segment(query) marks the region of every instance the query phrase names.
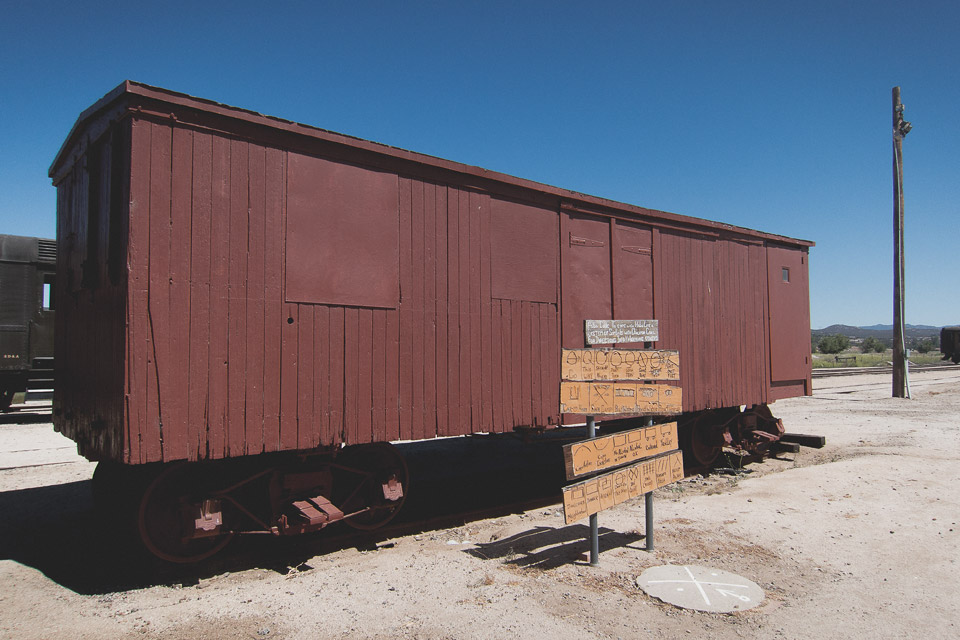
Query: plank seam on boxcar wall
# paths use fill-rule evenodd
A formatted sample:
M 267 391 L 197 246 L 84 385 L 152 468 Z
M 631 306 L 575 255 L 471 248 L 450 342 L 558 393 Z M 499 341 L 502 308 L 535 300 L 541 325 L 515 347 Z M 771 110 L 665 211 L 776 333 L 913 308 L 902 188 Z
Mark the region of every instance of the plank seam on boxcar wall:
M 167 345 L 167 361 L 169 376 L 166 405 L 167 409 L 165 451 L 165 457 L 173 460 L 189 458 L 189 422 L 188 418 L 189 380 L 187 373 L 189 369 L 190 293 L 190 273 L 189 268 L 192 246 L 191 228 L 193 213 L 192 208 L 194 132 L 190 129 L 171 125 L 172 134 L 171 153 L 171 196 L 169 237 L 170 257 L 168 280 L 169 294 L 168 321 L 173 330 Z M 186 335 L 187 343 L 183 349 L 183 341 Z
M 264 452 L 264 375 L 263 366 L 265 355 L 265 281 L 264 277 L 266 258 L 264 253 L 266 208 L 266 149 L 261 145 L 248 144 L 247 217 L 247 251 L 246 274 L 247 291 L 245 312 L 246 318 L 245 370 L 246 380 L 244 402 L 245 427 L 244 452 L 248 455 Z
M 758 257 L 759 267 L 764 279 L 762 283 L 763 331 L 762 341 L 764 350 L 765 350 L 763 371 L 764 381 L 763 387 L 764 403 L 770 402 L 771 373 L 771 366 L 769 342 L 771 332 L 769 315 L 770 311 L 769 298 L 769 286 L 767 273 L 767 246 L 765 242 L 762 252 Z
M 163 290 L 169 297 L 169 289 L 160 285 L 154 286 L 154 278 L 163 279 L 169 271 L 169 262 L 162 268 L 157 268 L 156 262 L 165 259 L 169 260 L 169 240 L 166 247 L 167 253 L 163 252 L 162 244 L 155 235 L 164 221 L 169 239 L 170 214 L 171 159 L 163 156 L 164 151 L 169 151 L 173 130 L 158 124 L 149 124 L 154 133 L 161 127 L 165 128 L 167 140 L 155 140 L 151 134 L 150 205 L 148 220 L 149 227 L 148 240 L 148 275 L 147 318 L 150 341 L 149 352 L 152 356 L 152 371 L 148 373 L 148 405 L 153 394 L 156 398 L 156 407 L 149 407 L 150 424 L 147 431 L 148 443 L 156 446 L 148 448 L 149 457 L 155 459 L 164 459 L 164 437 L 161 362 L 153 310 L 154 302 Z M 160 154 L 159 170 L 154 171 L 153 153 Z M 162 185 L 165 191 L 158 191 L 154 188 Z M 150 389 L 150 382 L 156 386 Z M 166 215 L 160 216 L 164 210 Z
M 460 290 L 459 307 L 459 344 L 460 390 L 459 397 L 460 413 L 457 426 L 457 434 L 469 432 L 471 425 L 472 396 L 471 373 L 472 369 L 471 332 L 470 304 L 472 293 L 470 277 L 470 206 L 471 192 L 460 188 L 458 237 L 459 249 L 459 286 Z
M 425 199 L 428 203 L 424 220 L 424 275 L 423 279 L 424 295 L 423 312 L 425 333 L 424 340 L 424 411 L 421 438 L 437 437 L 437 373 L 436 362 L 437 340 L 437 253 L 436 222 L 440 201 L 438 184 L 426 183 L 430 197 Z
M 460 289 L 459 266 L 459 211 L 460 193 L 458 189 L 450 187 L 448 191 L 447 238 L 447 276 L 448 296 L 446 313 L 447 317 L 448 342 L 447 347 L 448 362 L 446 367 L 448 380 L 447 389 L 447 400 L 448 412 L 447 431 L 448 435 L 458 433 L 460 388 L 459 375 L 459 305 Z
M 410 325 L 410 334 L 406 337 L 412 342 L 411 357 L 409 362 L 411 382 L 411 420 L 410 427 L 411 439 L 421 439 L 423 435 L 424 407 L 424 324 L 423 319 L 424 241 L 425 212 L 427 205 L 426 185 L 421 181 L 410 178 L 409 181 L 411 189 L 410 216 L 410 243 L 409 247 L 410 267 L 410 293 L 407 312 Z
M 127 415 L 127 462 L 146 462 L 142 440 L 142 426 L 145 422 L 146 394 L 141 391 L 140 378 L 147 373 L 147 365 L 141 361 L 142 352 L 139 340 L 141 319 L 140 304 L 145 297 L 145 288 L 140 266 L 144 261 L 137 258 L 145 251 L 137 235 L 142 233 L 145 223 L 144 218 L 149 215 L 149 203 L 150 127 L 142 122 L 131 120 L 131 190 L 129 208 L 138 214 L 136 223 L 131 223 L 128 228 L 127 270 L 128 290 L 133 284 L 133 290 L 127 300 L 128 344 L 128 404 L 132 403 L 134 409 Z M 135 162 L 135 155 L 146 155 L 145 163 Z M 65 282 L 64 291 L 69 287 L 69 282 Z
M 412 286 L 411 280 L 412 210 L 412 186 L 409 178 L 400 178 L 398 187 L 400 228 L 399 234 L 400 252 L 400 305 L 398 310 L 399 318 L 399 389 L 398 402 L 400 427 L 399 431 L 400 439 L 413 439 L 412 418 L 413 388 L 412 371 L 411 326 Z
M 228 329 L 228 421 L 227 425 L 228 443 L 227 451 L 230 456 L 242 455 L 245 451 L 246 423 L 246 392 L 247 382 L 245 364 L 247 349 L 246 340 L 247 330 L 246 315 L 248 290 L 246 284 L 249 250 L 249 177 L 250 143 L 235 139 L 231 141 L 229 230 Z M 236 215 L 241 207 L 241 215 Z
M 370 442 L 374 440 L 372 415 L 373 373 L 373 318 L 374 310 L 370 308 L 359 308 L 357 312 L 358 318 L 358 356 L 357 435 L 357 442 Z
M 272 237 L 274 251 L 265 251 L 265 259 L 267 255 L 274 256 L 274 268 L 267 273 L 272 272 L 270 287 L 273 297 L 269 301 L 270 316 L 274 322 L 272 326 L 273 344 L 270 355 L 270 362 L 274 365 L 272 369 L 275 373 L 271 382 L 270 396 L 271 410 L 270 426 L 274 428 L 270 435 L 270 447 L 265 436 L 264 448 L 268 451 L 275 451 L 281 448 L 282 421 L 281 416 L 282 407 L 283 341 L 283 314 L 285 275 L 286 206 L 288 171 L 288 154 L 282 150 L 276 149 L 276 178 L 270 215 L 275 224 Z M 265 409 L 267 395 L 265 382 Z M 265 318 L 265 331 L 267 322 Z
M 434 428 L 434 436 L 445 435 L 449 428 L 448 423 L 447 363 L 449 343 L 448 327 L 448 272 L 447 268 L 448 244 L 449 190 L 446 185 L 438 185 L 437 213 L 435 223 L 435 236 L 437 244 L 436 259 L 436 290 L 435 313 L 437 322 L 436 335 L 437 346 L 434 365 L 436 372 L 437 394 L 437 407 Z
M 489 194 L 481 194 L 480 199 L 479 241 L 480 279 L 480 331 L 481 373 L 480 377 L 481 389 L 479 430 L 491 432 L 495 431 L 492 410 L 493 399 L 492 378 L 492 364 L 493 358 L 491 341 L 492 337 L 491 270 L 491 239 L 490 235 L 491 215 L 491 202 Z M 474 431 L 478 430 L 475 426 Z

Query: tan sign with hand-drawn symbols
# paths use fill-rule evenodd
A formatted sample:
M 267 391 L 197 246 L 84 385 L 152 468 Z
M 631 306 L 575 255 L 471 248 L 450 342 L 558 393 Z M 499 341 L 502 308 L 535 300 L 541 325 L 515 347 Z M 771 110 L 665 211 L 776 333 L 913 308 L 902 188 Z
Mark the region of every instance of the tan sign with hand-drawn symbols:
M 563 498 L 565 523 L 570 524 L 635 497 L 649 492 L 683 478 L 683 466 L 681 451 L 674 451 L 568 486 L 563 489 Z
M 561 360 L 561 379 L 573 381 L 615 381 L 679 380 L 679 351 L 673 350 L 581 349 L 563 349 Z
M 664 424 L 643 427 L 570 444 L 563 447 L 567 478 L 572 479 L 635 462 L 642 459 L 677 449 L 678 445 L 676 421 Z
M 561 381 L 561 413 L 593 415 L 671 415 L 681 413 L 682 392 L 680 387 L 674 386 L 628 382 L 603 382 Z

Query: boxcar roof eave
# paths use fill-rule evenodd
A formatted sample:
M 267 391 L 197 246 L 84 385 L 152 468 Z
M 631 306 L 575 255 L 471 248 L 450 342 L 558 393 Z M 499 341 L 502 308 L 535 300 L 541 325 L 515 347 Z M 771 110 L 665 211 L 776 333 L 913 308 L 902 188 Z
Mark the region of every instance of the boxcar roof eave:
M 806 248 L 816 245 L 812 241 L 779 235 L 705 219 L 647 208 L 581 193 L 494 171 L 355 137 L 296 122 L 134 81 L 125 80 L 95 103 L 81 113 L 49 168 L 49 177 L 54 177 L 88 122 L 126 95 L 134 95 L 249 123 L 304 136 L 413 164 L 428 166 L 437 169 L 559 198 L 562 206 L 578 209 L 577 203 L 582 204 L 584 212 L 629 214 L 651 222 L 659 221 L 766 240 L 791 246 Z

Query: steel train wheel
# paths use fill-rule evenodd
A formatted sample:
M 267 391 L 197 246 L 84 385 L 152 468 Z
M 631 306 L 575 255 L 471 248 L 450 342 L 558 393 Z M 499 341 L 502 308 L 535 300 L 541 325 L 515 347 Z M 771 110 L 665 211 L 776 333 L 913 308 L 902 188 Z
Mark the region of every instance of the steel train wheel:
M 699 422 L 694 422 L 686 431 L 686 437 L 682 439 L 682 448 L 685 460 L 689 457 L 691 460 L 691 466 L 709 467 L 713 465 L 719 457 L 722 451 L 722 447 L 712 444 L 707 441 L 708 435 L 703 427 L 699 427 Z
M 724 442 L 723 435 L 724 424 L 740 411 L 736 410 L 709 410 L 687 417 L 681 418 L 678 425 L 680 445 L 683 452 L 685 466 L 689 468 L 709 468 L 716 462 L 722 452 Z
M 364 512 L 343 519 L 347 525 L 360 530 L 373 530 L 386 524 L 396 516 L 403 504 L 409 491 L 409 473 L 405 460 L 393 445 L 384 442 L 345 447 L 335 459 L 334 503 L 347 515 L 357 512 Z M 404 494 L 396 501 L 385 500 L 383 493 L 383 485 L 392 477 L 401 482 Z
M 183 504 L 198 502 L 204 497 L 200 491 L 209 487 L 209 475 L 206 469 L 199 465 L 181 462 L 166 467 L 152 480 L 140 500 L 138 516 L 138 526 L 141 539 L 147 550 L 162 560 L 175 563 L 193 563 L 209 558 L 224 548 L 234 536 L 232 532 L 207 538 L 185 538 L 186 533 L 182 514 Z

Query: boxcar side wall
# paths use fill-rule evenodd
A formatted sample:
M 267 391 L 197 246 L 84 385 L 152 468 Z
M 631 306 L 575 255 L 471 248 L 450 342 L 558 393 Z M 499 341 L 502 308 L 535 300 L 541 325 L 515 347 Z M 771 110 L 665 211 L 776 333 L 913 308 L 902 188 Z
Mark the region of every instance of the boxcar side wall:
M 557 424 L 559 404 L 559 350 L 556 269 L 556 215 L 468 189 L 305 155 L 171 123 L 135 117 L 132 124 L 132 150 L 127 414 L 131 462 L 226 457 L 337 444 L 507 431 L 517 426 Z M 535 254 L 516 267 L 539 269 L 534 281 L 492 265 L 503 243 L 527 237 L 542 243 L 547 232 L 547 255 Z
M 807 247 L 709 223 L 688 225 L 673 215 L 644 215 L 479 174 L 459 172 L 445 161 L 421 162 L 414 153 L 379 153 L 363 145 L 311 138 L 267 122 L 234 121 L 203 107 L 158 103 L 132 95 L 78 129 L 57 162 L 59 251 L 57 346 L 59 373 L 54 409 L 56 427 L 77 441 L 84 455 L 133 463 L 230 457 L 348 443 L 418 439 L 561 424 L 579 416 L 559 416 L 560 348 L 582 347 L 584 318 L 656 318 L 661 322 L 659 348 L 680 350 L 684 411 L 757 404 L 810 392 Z

